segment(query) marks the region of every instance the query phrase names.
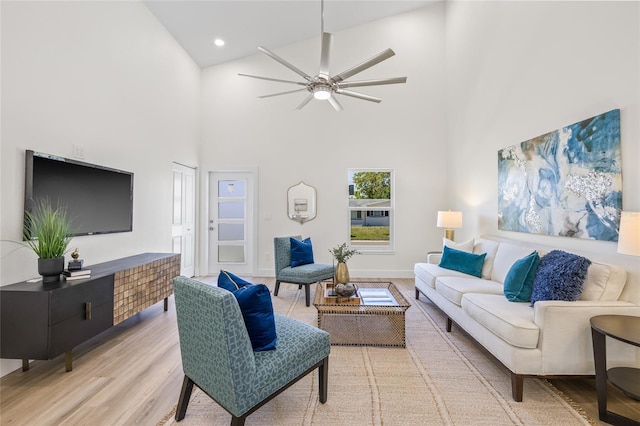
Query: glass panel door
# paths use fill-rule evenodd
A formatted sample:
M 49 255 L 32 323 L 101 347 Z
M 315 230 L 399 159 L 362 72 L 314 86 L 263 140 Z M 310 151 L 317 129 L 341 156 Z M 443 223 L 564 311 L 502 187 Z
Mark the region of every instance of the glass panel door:
M 252 254 L 253 250 L 252 199 L 253 189 L 251 173 L 243 172 L 210 172 L 209 182 L 208 257 L 208 266 L 209 274 L 215 274 L 222 269 L 227 269 L 235 273 L 251 274 L 253 266 Z
M 218 221 L 218 230 L 217 234 L 218 246 L 218 263 L 244 263 L 246 258 L 246 184 L 246 180 L 232 180 L 222 179 L 217 181 L 218 187 L 218 197 L 217 201 Z

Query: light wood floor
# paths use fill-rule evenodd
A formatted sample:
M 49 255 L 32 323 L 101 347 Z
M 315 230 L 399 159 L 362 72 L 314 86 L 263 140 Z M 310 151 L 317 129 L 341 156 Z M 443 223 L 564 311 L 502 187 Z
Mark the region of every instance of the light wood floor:
M 73 372 L 65 373 L 64 356 L 48 361 L 32 361 L 29 372 L 15 371 L 0 379 L 0 424 L 5 425 L 155 425 L 176 405 L 183 377 L 181 366 L 174 303 L 170 297 L 169 311 L 165 313 L 161 302 L 74 349 Z M 583 408 L 590 417 L 597 420 L 597 406 L 594 380 L 563 380 L 552 382 Z M 638 419 L 640 415 L 640 403 L 631 400 L 613 388 L 610 409 L 619 409 L 620 413 Z M 413 279 L 393 279 L 396 283 L 406 288 L 412 287 Z M 273 289 L 274 279 L 259 279 Z

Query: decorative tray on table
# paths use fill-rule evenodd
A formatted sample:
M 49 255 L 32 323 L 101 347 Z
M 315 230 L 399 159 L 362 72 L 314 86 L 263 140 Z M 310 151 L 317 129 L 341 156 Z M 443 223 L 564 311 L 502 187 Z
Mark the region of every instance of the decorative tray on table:
M 348 304 L 360 304 L 361 300 L 358 291 L 351 297 L 342 297 L 336 294 L 334 284 L 330 283 L 325 285 L 324 291 L 324 295 L 325 303 Z

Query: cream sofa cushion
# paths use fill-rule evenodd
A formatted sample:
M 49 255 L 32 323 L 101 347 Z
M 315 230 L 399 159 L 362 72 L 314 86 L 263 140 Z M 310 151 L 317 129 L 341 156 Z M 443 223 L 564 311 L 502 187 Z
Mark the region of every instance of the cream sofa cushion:
M 512 346 L 531 349 L 537 347 L 540 334 L 540 330 L 534 322 L 534 309 L 526 302 L 510 302 L 503 296 L 489 294 L 469 293 L 462 298 L 462 310 L 470 317 Z
M 475 293 L 485 293 L 501 295 L 504 299 L 503 292 L 503 287 L 501 283 L 496 282 L 489 280 L 484 280 L 476 277 L 472 277 L 466 275 L 463 277 L 443 276 L 436 279 L 435 287 L 437 292 L 451 302 L 461 307 L 461 300 L 464 294 L 472 292 Z
M 457 243 L 445 237 L 444 239 L 443 237 L 443 249 L 444 247 L 445 246 L 454 249 L 472 253 L 473 252 L 474 244 L 474 239 L 459 243 Z
M 456 271 L 440 267 L 435 264 L 425 263 L 418 263 L 414 265 L 414 274 L 418 277 L 428 285 L 433 288 L 435 288 L 435 282 L 438 277 L 446 276 L 465 277 L 469 277 L 469 275 Z
M 484 279 L 491 279 L 491 270 L 492 270 L 495 257 L 499 244 L 498 242 L 480 238 L 474 240 L 474 244 L 473 251 L 474 254 L 481 254 L 486 253 L 486 255 L 483 266 L 481 276 Z
M 584 283 L 582 293 L 578 300 L 597 301 L 614 301 L 619 299 L 626 282 L 626 272 L 624 269 L 614 266 L 596 262 L 592 262 L 587 272 L 587 276 Z

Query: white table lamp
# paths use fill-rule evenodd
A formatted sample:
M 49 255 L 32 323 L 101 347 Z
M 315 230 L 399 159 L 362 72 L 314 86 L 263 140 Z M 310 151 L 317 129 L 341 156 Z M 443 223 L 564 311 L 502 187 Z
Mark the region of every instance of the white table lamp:
M 445 238 L 449 239 L 453 241 L 454 239 L 454 228 L 462 228 L 462 212 L 458 211 L 438 211 L 437 220 L 437 227 L 441 228 L 445 228 Z
M 622 212 L 620 222 L 618 243 L 617 252 L 623 254 L 638 256 L 640 256 L 640 212 Z

